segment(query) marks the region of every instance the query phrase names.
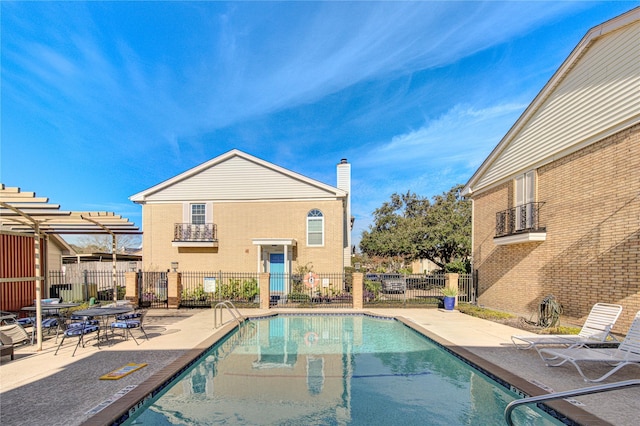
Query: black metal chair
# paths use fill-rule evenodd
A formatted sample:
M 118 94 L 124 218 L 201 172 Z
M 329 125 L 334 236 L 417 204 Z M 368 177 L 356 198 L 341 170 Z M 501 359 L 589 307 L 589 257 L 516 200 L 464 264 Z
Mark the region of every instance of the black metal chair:
M 124 339 L 127 340 L 130 335 L 138 346 L 139 344 L 132 332 L 132 329 L 139 328 L 142 332 L 145 338 L 149 340 L 143 325 L 144 318 L 146 314 L 146 310 L 137 310 L 136 312 L 116 316 L 116 320 L 111 323 L 112 334 L 115 334 L 114 330 L 118 329 L 122 330 Z
M 71 322 L 67 322 L 67 318 L 61 317 L 61 322 L 64 329 L 63 336 L 59 345 L 58 346 L 54 355 L 56 355 L 67 337 L 75 337 L 79 338 L 72 354 L 72 358 L 80 345 L 85 346 L 85 336 L 95 333 L 97 333 L 97 345 L 100 349 L 100 326 L 98 321 L 90 318 L 91 317 L 82 317 L 81 321 Z

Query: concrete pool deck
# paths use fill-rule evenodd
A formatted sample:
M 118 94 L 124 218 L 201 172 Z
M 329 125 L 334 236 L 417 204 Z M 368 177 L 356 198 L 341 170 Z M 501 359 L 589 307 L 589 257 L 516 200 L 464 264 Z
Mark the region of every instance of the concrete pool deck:
M 133 340 L 119 341 L 111 346 L 78 348 L 75 357 L 71 357 L 75 339 L 65 344 L 55 357 L 55 338 L 45 339 L 42 352 L 35 352 L 35 344 L 16 347 L 16 359 L 12 361 L 3 356 L 0 368 L 0 422 L 3 426 L 33 424 L 61 425 L 104 424 L 123 403 L 147 392 L 146 388 L 169 376 L 172 370 L 228 332 L 233 324 L 214 330 L 213 310 L 150 310 L 145 321 L 145 327 L 150 340 L 140 340 L 137 346 Z M 527 334 L 521 330 L 462 314 L 456 311 L 448 312 L 436 309 L 366 309 L 361 311 L 383 316 L 397 316 L 442 344 L 462 351 L 479 363 L 488 362 L 498 366 L 499 373 L 510 375 L 509 382 L 521 389 L 529 388 L 545 394 L 545 389 L 561 391 L 589 386 L 571 366 L 547 368 L 534 350 L 516 350 L 509 337 L 514 334 Z M 627 425 L 636 424 L 640 414 L 640 387 L 574 398 L 574 403 L 560 401 L 563 410 L 577 408 L 576 414 L 585 413 L 581 421 L 587 424 L 602 424 Z M 128 363 L 146 363 L 147 366 L 119 380 L 98 380 L 102 376 Z M 627 366 L 605 381 L 605 383 L 640 378 L 640 371 L 637 366 Z M 287 313 L 324 312 L 318 309 L 308 310 L 265 310 L 253 309 L 240 311 L 247 316 Z M 584 370 L 594 374 L 607 372 L 606 367 L 595 367 Z M 354 312 L 334 309 L 330 313 Z

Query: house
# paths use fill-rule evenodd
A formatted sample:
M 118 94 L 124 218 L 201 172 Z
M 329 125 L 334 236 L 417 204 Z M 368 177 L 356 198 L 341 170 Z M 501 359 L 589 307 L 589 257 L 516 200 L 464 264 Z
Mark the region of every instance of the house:
M 595 302 L 620 303 L 625 308 L 616 328 L 626 330 L 640 307 L 640 8 L 636 8 L 590 30 L 463 188 L 463 194 L 473 201 L 472 267 L 477 271 L 479 303 L 485 306 L 533 317 L 543 297 L 552 294 L 563 304 L 565 316 L 580 324 Z
M 291 273 L 305 266 L 319 272 L 340 272 L 351 263 L 350 165 L 344 158 L 337 166 L 337 187 L 331 186 L 234 149 L 130 197 L 132 201 L 142 205 L 143 229 L 143 266 L 145 270 L 165 271 L 172 267 L 181 271 L 266 272 L 276 273 Z

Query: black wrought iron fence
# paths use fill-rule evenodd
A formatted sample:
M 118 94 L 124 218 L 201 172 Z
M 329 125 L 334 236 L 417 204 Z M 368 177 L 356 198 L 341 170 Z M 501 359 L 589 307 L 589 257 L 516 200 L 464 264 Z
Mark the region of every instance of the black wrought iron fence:
M 126 283 L 125 276 L 125 271 L 116 271 L 115 276 L 115 289 L 114 286 L 114 280 L 113 271 L 48 271 L 48 297 L 53 298 L 60 298 L 66 302 L 79 302 L 88 301 L 92 298 L 98 301 L 114 301 L 114 290 L 117 295 L 117 300 L 123 300 L 125 296 Z
M 351 274 L 337 273 L 312 273 L 303 274 L 270 274 L 270 306 L 275 307 L 315 307 L 320 306 L 330 308 L 353 308 L 352 283 Z
M 181 273 L 181 280 L 180 307 L 210 307 L 220 301 L 231 300 L 236 307 L 259 307 L 259 285 L 257 273 L 240 273 L 187 271 Z
M 137 274 L 138 280 L 138 286 L 139 304 L 141 307 L 160 308 L 168 308 L 168 283 L 167 272 L 140 272 Z
M 445 285 L 445 274 L 366 274 L 364 281 L 363 304 L 370 307 L 387 305 L 392 306 L 401 305 L 405 307 L 432 305 L 437 305 L 441 302 L 442 296 L 441 290 Z
M 395 306 L 410 307 L 441 306 L 443 297 L 441 290 L 446 286 L 446 274 L 442 273 L 426 274 L 395 274 L 366 274 L 364 278 L 363 302 L 364 306 L 374 307 Z M 459 274 L 458 283 L 458 300 L 464 302 L 475 302 L 475 288 L 472 274 Z
M 476 281 L 474 273 L 464 273 L 459 275 L 458 282 L 458 302 L 476 303 Z

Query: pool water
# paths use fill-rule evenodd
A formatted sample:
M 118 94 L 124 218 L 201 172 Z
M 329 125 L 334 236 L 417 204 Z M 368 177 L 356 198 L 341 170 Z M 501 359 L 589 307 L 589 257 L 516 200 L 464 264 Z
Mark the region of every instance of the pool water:
M 249 321 L 233 334 L 217 344 L 179 378 L 128 420 L 128 424 L 179 425 L 396 425 L 477 425 L 504 424 L 503 414 L 507 403 L 519 397 L 418 333 L 398 321 L 359 315 L 289 315 Z M 515 424 L 542 425 L 561 423 L 536 409 L 520 408 L 513 413 Z

